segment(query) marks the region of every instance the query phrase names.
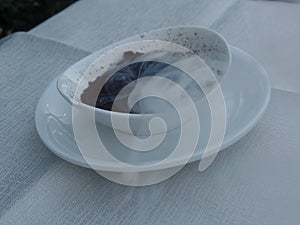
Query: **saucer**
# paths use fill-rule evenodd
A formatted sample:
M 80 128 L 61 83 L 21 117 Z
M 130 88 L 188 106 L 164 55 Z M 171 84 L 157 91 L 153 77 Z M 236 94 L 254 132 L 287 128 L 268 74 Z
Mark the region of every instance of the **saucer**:
M 249 132 L 257 123 L 262 116 L 266 108 L 270 98 L 271 91 L 268 77 L 263 67 L 252 57 L 242 50 L 235 47 L 231 46 L 232 56 L 232 65 L 227 76 L 220 84 L 223 91 L 226 105 L 227 117 L 227 124 L 226 131 L 221 149 L 224 149 L 237 141 Z M 47 88 L 40 98 L 36 108 L 35 117 L 35 122 L 37 131 L 44 144 L 55 154 L 65 160 L 77 165 L 90 168 L 81 154 L 77 146 L 72 129 L 72 107 L 62 95 L 57 91 L 57 77 Z M 189 162 L 200 160 L 203 154 L 205 145 L 199 144 Z M 108 165 L 109 163 L 104 161 L 94 162 L 100 164 L 105 171 L 115 171 L 114 165 Z M 108 130 L 109 128 L 100 125 L 100 129 L 104 134 L 106 141 L 113 142 Z M 153 157 L 158 160 L 161 156 L 157 154 Z M 115 153 L 122 158 L 124 154 Z M 171 140 L 165 147 L 172 142 L 176 142 L 176 140 Z M 176 131 L 168 131 L 171 133 L 177 132 Z

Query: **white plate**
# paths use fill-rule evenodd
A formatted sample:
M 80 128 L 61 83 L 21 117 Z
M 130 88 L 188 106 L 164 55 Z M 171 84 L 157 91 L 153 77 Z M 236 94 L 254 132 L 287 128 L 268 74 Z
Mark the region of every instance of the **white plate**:
M 221 83 L 221 85 L 225 99 L 227 114 L 227 125 L 226 132 L 222 146 L 223 149 L 236 142 L 251 130 L 259 120 L 263 114 L 269 101 L 271 91 L 268 77 L 265 71 L 261 65 L 249 55 L 243 51 L 235 47 L 231 47 L 232 55 L 232 66 L 228 75 Z M 77 146 L 73 135 L 70 131 L 71 123 L 71 106 L 59 93 L 56 85 L 57 79 L 55 79 L 47 88 L 41 97 L 37 105 L 35 115 L 35 120 L 37 131 L 42 140 L 51 151 L 60 157 L 74 164 L 85 167 L 89 167 L 80 152 Z M 201 159 L 206 143 L 200 143 L 197 147 L 190 161 L 191 162 Z M 109 142 L 111 139 L 108 128 L 104 127 L 99 128 L 105 136 L 105 139 Z M 106 168 L 106 171 L 115 171 L 114 165 L 104 165 L 108 162 L 98 162 L 102 168 Z M 127 160 L 125 153 L 121 151 L 114 154 L 123 161 Z M 152 160 L 158 160 L 164 157 L 159 153 L 152 156 Z M 61 116 L 60 120 L 51 115 Z M 140 157 L 137 161 L 141 162 Z M 210 129 L 205 129 L 204 123 L 204 131 Z M 205 134 L 201 133 L 204 138 Z

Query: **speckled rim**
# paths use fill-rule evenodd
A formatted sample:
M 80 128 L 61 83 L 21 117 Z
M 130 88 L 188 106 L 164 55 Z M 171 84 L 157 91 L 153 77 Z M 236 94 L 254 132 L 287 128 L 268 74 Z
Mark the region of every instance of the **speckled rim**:
M 148 40 L 143 38 L 152 33 L 156 33 L 168 30 L 175 29 L 194 29 L 201 30 L 206 32 L 210 32 L 219 37 L 223 42 L 226 47 L 226 54 L 228 55 L 227 68 L 224 72 L 224 77 L 228 73 L 231 66 L 232 60 L 232 56 L 229 44 L 223 36 L 217 32 L 209 28 L 198 26 L 188 26 L 181 25 L 177 26 L 174 26 L 156 29 L 145 32 L 126 38 L 114 43 L 107 46 L 89 55 L 73 65 L 69 69 L 75 65 L 85 60 L 89 59 L 91 65 L 97 58 L 98 58 L 105 53 L 111 49 L 128 42 L 142 40 Z M 122 117 L 122 114 L 124 117 L 128 113 L 120 112 L 116 112 L 99 108 L 96 108 L 85 103 L 81 102 L 78 106 L 86 108 L 86 109 L 95 110 L 94 112 L 109 116 L 113 113 Z M 73 104 L 74 102 L 60 89 L 59 84 L 60 79 L 63 75 L 57 80 L 57 88 L 59 92 L 69 103 Z M 151 118 L 154 116 L 150 114 L 133 114 L 129 113 L 131 118 Z

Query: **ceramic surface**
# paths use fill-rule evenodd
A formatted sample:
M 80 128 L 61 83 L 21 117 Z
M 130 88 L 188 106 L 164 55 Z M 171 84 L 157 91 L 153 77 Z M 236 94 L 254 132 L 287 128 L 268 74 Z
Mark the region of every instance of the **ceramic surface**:
M 162 49 L 166 51 L 175 50 L 182 53 L 185 50 L 178 46 L 182 46 L 200 56 L 214 73 L 219 82 L 226 76 L 231 64 L 231 54 L 229 46 L 225 39 L 219 34 L 206 28 L 183 26 L 174 27 L 155 30 L 122 40 L 96 52 L 78 62 L 68 69 L 58 80 L 57 86 L 61 94 L 70 102 L 76 102 L 75 106 L 83 110 L 95 110 L 95 120 L 107 126 L 112 127 L 110 120 L 111 114 L 114 114 L 115 124 L 118 124 L 116 128 L 122 131 L 130 133 L 127 126 L 121 126 L 122 122 L 128 117 L 133 121 L 132 132 L 144 135 L 148 133 L 142 129 L 155 116 L 147 114 L 131 114 L 127 115 L 123 113 L 113 112 L 96 108 L 92 106 L 82 103 L 81 94 L 86 90 L 90 83 L 95 81 L 102 74 L 106 74 L 119 64 L 125 52 L 130 52 L 142 54 L 139 58 L 133 60 L 141 61 L 145 61 L 146 53 L 150 52 L 150 57 L 153 50 L 157 51 Z M 215 82 L 203 78 L 202 85 L 206 89 L 211 91 L 216 87 Z M 168 130 L 174 129 L 182 124 L 173 122 L 168 124 Z M 165 131 L 162 129 L 158 128 L 151 131 L 154 133 L 160 133 Z M 157 40 L 162 41 L 167 41 L 167 45 L 156 44 Z M 134 62 L 130 60 L 126 63 L 130 64 Z M 176 121 L 174 118 L 169 121 Z M 151 42 L 142 42 L 147 40 Z M 166 58 L 165 56 L 160 58 Z M 120 45 L 127 44 L 124 46 Z
M 225 99 L 227 114 L 227 128 L 222 147 L 224 149 L 241 138 L 253 128 L 262 116 L 267 106 L 270 96 L 270 86 L 268 77 L 262 66 L 248 54 L 237 48 L 231 47 L 233 57 L 232 66 L 226 78 L 221 84 Z M 89 168 L 77 147 L 72 132 L 71 105 L 58 91 L 56 87 L 57 78 L 48 87 L 40 98 L 36 109 L 35 120 L 38 133 L 43 141 L 50 150 L 62 158 L 72 163 Z M 142 165 L 165 157 L 171 152 L 165 151 L 157 151 L 145 160 L 138 155 L 133 156 L 127 155 L 117 149 L 113 154 L 122 161 Z M 200 142 L 191 159 L 190 162 L 201 159 L 205 146 L 206 142 L 201 143 L 201 136 L 204 140 L 208 137 L 209 123 L 202 123 L 201 128 Z M 122 170 L 115 165 L 105 161 L 94 162 L 97 168 L 97 164 L 101 170 L 108 171 L 121 172 Z M 164 145 L 164 149 L 172 148 L 176 140 L 176 138 L 179 130 L 175 129 L 167 133 L 170 137 Z M 113 143 L 110 129 L 99 124 L 98 129 L 107 143 Z M 203 111 L 202 117 L 202 121 L 208 121 L 207 117 L 210 113 Z M 165 165 L 166 170 L 169 165 Z

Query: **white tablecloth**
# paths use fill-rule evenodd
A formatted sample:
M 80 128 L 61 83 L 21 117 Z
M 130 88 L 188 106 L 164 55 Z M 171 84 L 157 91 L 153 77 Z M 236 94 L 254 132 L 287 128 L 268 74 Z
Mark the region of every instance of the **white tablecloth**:
M 299 29 L 300 8 L 299 4 L 264 1 L 211 0 L 159 1 L 86 0 L 78 2 L 34 29 L 27 34 L 16 34 L 0 42 L 0 120 L 1 124 L 0 137 L 0 224 L 189 224 L 242 224 L 297 225 L 300 220 L 300 139 L 300 95 L 294 92 L 300 93 L 298 63 L 300 56 L 300 33 Z M 121 186 L 106 180 L 93 171 L 75 166 L 62 160 L 50 153 L 37 136 L 34 126 L 34 109 L 40 95 L 51 80 L 88 53 L 120 39 L 148 29 L 183 24 L 208 26 L 222 33 L 232 44 L 244 49 L 260 60 L 269 72 L 273 86 L 287 91 L 273 89 L 270 104 L 266 113 L 262 120 L 248 135 L 232 146 L 220 153 L 210 168 L 201 174 L 197 169 L 198 163 L 190 164 L 172 178 L 160 184 L 138 188 Z
M 88 0 L 78 2 L 65 11 L 32 30 L 31 33 L 62 42 L 85 50 L 94 51 L 116 41 L 143 31 L 168 26 L 183 24 L 205 26 L 220 32 L 230 43 L 247 51 L 260 61 L 269 73 L 273 87 L 294 92 L 300 93 L 300 4 L 295 3 L 249 0 L 190 0 L 180 1 L 142 0 L 144 1 L 128 0 L 124 1 L 118 0 Z

